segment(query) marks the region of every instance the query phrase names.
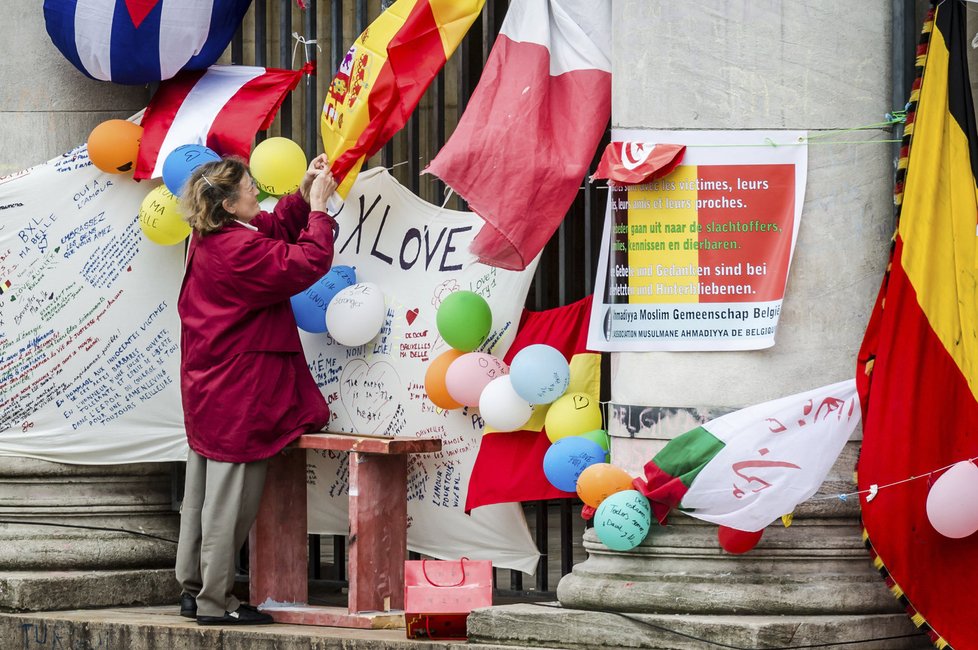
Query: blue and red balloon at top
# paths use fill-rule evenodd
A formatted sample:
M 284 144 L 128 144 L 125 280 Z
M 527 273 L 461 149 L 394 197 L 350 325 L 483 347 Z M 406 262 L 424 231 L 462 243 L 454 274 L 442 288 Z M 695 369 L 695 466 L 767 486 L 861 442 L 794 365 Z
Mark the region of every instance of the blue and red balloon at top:
M 143 84 L 169 79 L 183 69 L 199 70 L 211 66 L 220 56 L 227 46 L 250 5 L 252 0 L 45 0 L 43 7 L 47 32 L 55 45 L 76 68 L 93 79 L 125 84 Z

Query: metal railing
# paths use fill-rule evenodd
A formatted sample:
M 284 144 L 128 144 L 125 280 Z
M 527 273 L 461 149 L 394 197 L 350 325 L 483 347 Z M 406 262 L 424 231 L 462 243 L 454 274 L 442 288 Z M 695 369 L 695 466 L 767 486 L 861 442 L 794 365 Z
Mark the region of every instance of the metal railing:
M 320 112 L 329 80 L 354 39 L 392 2 L 385 0 L 307 0 L 303 10 L 292 0 L 255 0 L 225 55 L 225 62 L 292 69 L 310 60 L 317 60 L 318 76 L 307 76 L 291 97 L 287 97 L 271 130 L 258 134 L 258 140 L 277 134 L 301 143 L 309 159 L 323 150 L 319 132 Z M 481 15 L 425 95 L 405 127 L 365 167 L 386 166 L 401 184 L 429 202 L 443 204 L 446 187 L 438 178 L 420 173 L 452 133 L 477 83 L 507 9 L 508 0 L 487 0 Z M 532 310 L 542 310 L 574 302 L 592 292 L 607 189 L 584 184 L 570 211 L 542 254 L 525 306 Z M 577 515 L 582 504 L 577 500 L 535 501 L 523 506 L 542 557 L 532 584 L 518 571 L 495 571 L 497 593 L 517 597 L 552 596 L 557 580 L 584 556 L 580 543 L 585 523 Z M 310 578 L 345 583 L 346 555 L 345 537 L 309 535 Z M 602 402 L 608 399 L 607 355 L 603 360 Z M 455 209 L 466 209 L 464 201 L 456 195 L 451 200 Z M 295 40 L 293 33 L 318 43 L 305 46 Z M 245 551 L 241 564 L 248 563 Z

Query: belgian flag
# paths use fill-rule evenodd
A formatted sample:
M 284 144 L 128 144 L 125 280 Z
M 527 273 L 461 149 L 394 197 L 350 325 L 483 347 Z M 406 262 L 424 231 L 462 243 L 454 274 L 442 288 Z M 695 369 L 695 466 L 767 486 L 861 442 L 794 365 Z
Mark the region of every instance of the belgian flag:
M 930 483 L 940 475 L 932 471 L 978 455 L 978 256 L 976 180 L 978 142 L 966 57 L 969 40 L 965 30 L 966 6 L 961 0 L 944 0 L 933 7 L 924 27 L 917 60 L 917 78 L 912 91 L 896 184 L 897 228 L 888 268 L 859 354 L 857 376 L 864 413 L 864 438 L 858 469 L 859 490 L 880 486 L 878 496 L 861 500 L 866 542 L 876 565 L 912 617 L 938 647 L 975 648 L 978 631 L 974 592 L 978 586 L 978 533 L 958 541 L 940 536 L 928 522 L 925 507 Z M 974 507 L 978 494 L 963 500 L 962 507 Z M 926 477 L 887 486 L 911 477 Z

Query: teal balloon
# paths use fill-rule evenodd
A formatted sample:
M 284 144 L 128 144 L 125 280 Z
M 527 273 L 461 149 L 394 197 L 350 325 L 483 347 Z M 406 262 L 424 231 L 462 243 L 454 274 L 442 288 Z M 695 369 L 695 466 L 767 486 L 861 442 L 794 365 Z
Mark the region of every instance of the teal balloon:
M 463 352 L 470 352 L 477 349 L 489 333 L 492 323 L 492 315 L 489 305 L 483 297 L 471 291 L 457 291 L 448 295 L 442 302 L 436 314 L 436 323 L 439 334 L 450 347 Z
M 602 543 L 610 549 L 621 551 L 629 550 L 639 545 L 647 536 L 651 527 L 652 515 L 648 499 L 636 490 L 626 490 L 611 495 L 604 499 L 598 507 L 593 520 L 595 532 Z
M 291 303 L 297 326 L 304 331 L 312 333 L 323 333 L 327 331 L 325 316 L 326 309 L 332 299 L 342 290 L 356 283 L 356 274 L 354 268 L 349 266 L 335 266 L 319 280 L 303 292 L 291 297 Z

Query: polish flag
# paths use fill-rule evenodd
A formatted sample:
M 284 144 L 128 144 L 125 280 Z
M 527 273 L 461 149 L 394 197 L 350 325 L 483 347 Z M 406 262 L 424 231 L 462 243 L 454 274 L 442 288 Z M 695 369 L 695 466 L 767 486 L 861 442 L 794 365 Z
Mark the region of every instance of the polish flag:
M 236 155 L 248 159 L 256 132 L 269 128 L 285 96 L 297 86 L 303 72 L 260 67 L 216 65 L 202 71 L 186 71 L 161 84 L 146 110 L 141 123 L 144 129 L 134 173 L 136 179 L 156 178 L 162 176 L 162 166 L 168 154 L 178 147 L 187 144 L 203 144 L 223 156 Z
M 484 264 L 512 270 L 523 270 L 543 248 L 571 206 L 608 123 L 611 98 L 611 0 L 513 0 L 478 85 L 454 133 L 426 170 L 443 180 L 487 222 L 470 247 Z

